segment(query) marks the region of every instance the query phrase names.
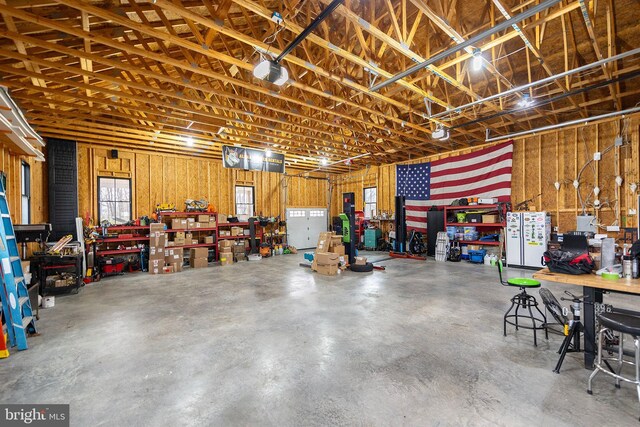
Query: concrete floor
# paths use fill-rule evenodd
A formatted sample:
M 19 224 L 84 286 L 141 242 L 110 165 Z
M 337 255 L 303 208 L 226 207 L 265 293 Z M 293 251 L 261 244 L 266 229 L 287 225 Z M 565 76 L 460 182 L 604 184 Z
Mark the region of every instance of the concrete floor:
M 320 276 L 298 266 L 303 256 L 290 255 L 254 262 L 155 276 L 140 273 L 107 279 L 83 289 L 80 294 L 56 298 L 55 308 L 40 311 L 39 336 L 30 339 L 30 349 L 0 361 L 0 401 L 4 403 L 71 403 L 71 425 L 455 425 L 561 426 L 590 425 L 637 425 L 640 409 L 634 388 L 625 383 L 619 391 L 603 375 L 595 381 L 593 397 L 585 392 L 589 371 L 583 369 L 582 354 L 569 354 L 560 375 L 552 373 L 562 336 L 552 335 L 534 348 L 530 331 L 502 333 L 502 316 L 515 289 L 499 286 L 494 268 L 475 265 L 398 260 L 384 261 L 388 271 L 361 274 L 349 272 L 333 277 Z M 548 284 L 558 298 L 565 288 L 580 293 L 580 288 Z M 624 307 L 624 299 L 612 296 L 607 301 Z M 532 272 L 512 270 L 507 275 L 528 275 Z M 638 300 L 629 299 L 625 305 L 637 305 Z

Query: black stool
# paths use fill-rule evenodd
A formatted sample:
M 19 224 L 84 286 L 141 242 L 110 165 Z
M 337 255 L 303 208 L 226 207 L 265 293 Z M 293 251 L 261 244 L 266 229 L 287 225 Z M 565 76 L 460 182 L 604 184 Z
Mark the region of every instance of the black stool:
M 597 343 L 598 353 L 595 368 L 589 378 L 587 392 L 592 395 L 592 380 L 600 371 L 615 378 L 615 386 L 620 389 L 620 380 L 632 383 L 636 385 L 639 402 L 640 400 L 640 317 L 634 315 L 612 312 L 614 313 L 603 313 L 597 316 L 601 326 L 598 334 Z M 604 333 L 610 331 L 615 331 L 620 333 L 617 357 L 609 357 L 603 358 L 603 351 L 608 351 L 603 346 L 603 337 Z M 634 344 L 634 361 L 624 360 L 624 334 L 632 336 Z M 635 380 L 621 375 L 621 370 L 624 363 L 635 366 Z M 617 362 L 617 372 L 608 364 L 609 360 Z
M 503 286 L 507 286 L 518 287 L 522 291 L 511 299 L 511 306 L 504 316 L 504 337 L 506 333 L 507 324 L 514 325 L 517 331 L 521 328 L 533 330 L 534 338 L 534 345 L 537 346 L 537 335 L 536 331 L 544 329 L 546 338 L 548 339 L 548 333 L 546 317 L 539 308 L 536 298 L 526 292 L 526 289 L 539 288 L 541 285 L 539 281 L 528 278 L 510 278 L 505 282 L 502 278 L 502 262 L 499 260 L 497 264 L 498 268 L 500 281 Z M 532 322 L 532 326 L 519 324 L 518 319 L 527 319 Z M 520 308 L 527 309 L 528 313 L 521 314 L 517 313 Z M 539 313 L 540 317 L 535 317 L 532 308 Z M 515 308 L 514 315 L 510 312 Z

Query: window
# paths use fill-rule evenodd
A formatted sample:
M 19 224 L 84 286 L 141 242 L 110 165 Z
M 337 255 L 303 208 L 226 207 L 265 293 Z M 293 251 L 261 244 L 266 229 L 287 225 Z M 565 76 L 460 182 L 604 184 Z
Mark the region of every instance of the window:
M 21 224 L 30 224 L 30 218 L 31 220 L 30 211 L 30 165 L 24 161 L 22 162 L 21 179 Z
M 372 219 L 376 215 L 377 207 L 377 187 L 370 187 L 368 188 L 364 188 L 364 211 L 365 219 Z
M 235 186 L 236 215 L 254 215 L 254 186 Z
M 116 178 L 98 177 L 98 184 L 99 189 L 98 194 L 99 222 L 106 221 L 112 224 L 123 224 L 131 221 L 131 180 L 124 178 Z

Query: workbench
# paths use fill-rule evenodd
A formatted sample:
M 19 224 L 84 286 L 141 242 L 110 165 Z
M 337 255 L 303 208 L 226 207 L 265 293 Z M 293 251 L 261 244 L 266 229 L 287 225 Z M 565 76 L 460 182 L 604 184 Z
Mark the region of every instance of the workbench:
M 32 274 L 31 284 L 39 283 L 40 294 L 44 296 L 52 294 L 57 294 L 74 291 L 77 293 L 83 284 L 82 254 L 66 255 L 62 256 L 52 255 L 35 255 L 30 258 L 30 270 Z M 63 272 L 76 274 L 76 282 L 72 285 L 61 287 L 47 287 L 46 278 L 48 276 L 62 273 Z
M 596 321 L 596 304 L 601 304 L 603 301 L 603 294 L 607 292 L 613 292 L 634 295 L 640 295 L 640 279 L 630 279 L 608 280 L 594 274 L 575 275 L 556 273 L 551 272 L 546 268 L 533 273 L 533 278 L 543 281 L 575 285 L 583 287 L 584 303 L 583 315 L 584 335 L 584 345 L 585 353 L 584 358 L 585 368 L 592 370 L 597 351 L 595 339 L 596 333 L 595 327 Z

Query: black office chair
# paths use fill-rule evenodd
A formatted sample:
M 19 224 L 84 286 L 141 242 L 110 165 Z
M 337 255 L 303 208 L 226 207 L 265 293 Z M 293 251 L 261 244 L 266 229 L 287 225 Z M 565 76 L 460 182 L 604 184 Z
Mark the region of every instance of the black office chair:
M 515 326 L 516 330 L 520 328 L 533 330 L 534 338 L 534 345 L 537 346 L 537 330 L 544 330 L 546 339 L 548 336 L 546 317 L 539 308 L 536 298 L 525 291 L 528 289 L 539 288 L 541 285 L 539 281 L 529 278 L 510 278 L 504 281 L 502 275 L 503 266 L 501 259 L 497 264 L 499 273 L 500 283 L 504 286 L 519 287 L 520 293 L 511 298 L 511 306 L 504 316 L 504 336 L 507 336 L 506 329 L 508 324 Z M 527 319 L 532 322 L 532 326 L 519 324 L 519 319 Z M 528 313 L 522 314 L 518 313 L 520 308 L 528 310 Z M 539 313 L 540 317 L 534 316 L 533 308 Z M 515 307 L 515 313 L 511 313 Z

